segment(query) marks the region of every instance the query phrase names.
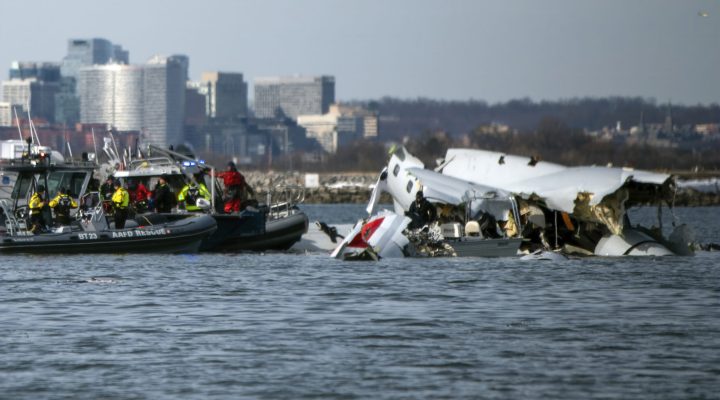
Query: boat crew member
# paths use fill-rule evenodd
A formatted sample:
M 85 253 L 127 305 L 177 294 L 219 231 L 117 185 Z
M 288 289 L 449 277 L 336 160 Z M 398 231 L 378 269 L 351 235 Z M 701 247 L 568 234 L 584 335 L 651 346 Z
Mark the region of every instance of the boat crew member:
M 136 213 L 145 213 L 148 209 L 148 199 L 151 195 L 145 186 L 141 181 L 130 180 L 128 184 L 128 191 L 130 195 L 131 204 L 134 209 Z
M 154 202 L 154 206 L 157 213 L 170 213 L 174 204 L 175 199 L 173 194 L 168 185 L 168 176 L 164 174 L 158 178 L 158 182 L 154 190 L 154 194 L 153 198 Z
M 104 201 L 111 201 L 112 195 L 113 195 L 115 191 L 114 184 L 114 180 L 112 176 L 109 176 L 104 183 L 100 186 L 99 191 Z
M 47 206 L 46 201 L 46 196 L 45 187 L 42 185 L 38 185 L 36 190 L 33 194 L 28 204 L 28 207 L 30 211 L 31 232 L 36 234 L 45 229 L 47 223 L 43 215 L 43 209 Z
M 246 199 L 248 193 L 254 196 L 254 192 L 251 187 L 247 184 L 244 176 L 238 171 L 234 162 L 230 161 L 228 164 L 227 170 L 218 174 L 217 176 L 223 179 L 225 198 L 224 210 L 226 213 L 237 212 L 241 210 L 242 201 Z
M 128 214 L 128 209 L 130 197 L 126 189 L 122 187 L 121 181 L 117 180 L 114 182 L 115 192 L 112 196 L 112 200 L 114 211 L 114 220 L 116 229 L 124 229 Z
M 410 205 L 409 210 L 406 214 L 412 221 L 408 228 L 412 229 L 420 228 L 435 221 L 437 215 L 435 207 L 425 198 L 422 191 L 418 191 L 416 194 L 416 200 Z
M 61 226 L 70 224 L 70 210 L 78 207 L 78 204 L 68 195 L 66 190 L 64 187 L 60 187 L 56 196 L 49 203 L 49 207 L 55 211 L 55 220 L 56 224 Z
M 115 191 L 114 184 L 114 180 L 112 176 L 109 176 L 104 183 L 100 186 L 99 190 L 100 198 L 103 203 L 103 208 L 106 213 L 110 212 L 112 208 L 112 197 Z
M 198 182 L 194 176 L 189 183 L 184 186 L 178 195 L 178 201 L 179 207 L 184 208 L 188 211 L 193 212 L 203 211 L 201 207 L 197 206 L 197 200 L 202 198 L 208 201 L 211 201 L 211 195 L 207 188 L 203 182 Z

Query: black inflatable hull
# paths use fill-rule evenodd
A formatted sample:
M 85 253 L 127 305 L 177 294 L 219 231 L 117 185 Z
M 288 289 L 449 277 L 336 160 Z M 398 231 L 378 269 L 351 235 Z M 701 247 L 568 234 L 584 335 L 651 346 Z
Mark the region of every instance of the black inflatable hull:
M 162 224 L 141 226 L 119 230 L 112 229 L 94 232 L 90 232 L 78 230 L 65 233 L 46 233 L 28 236 L 6 236 L 0 238 L 0 253 L 32 253 L 36 254 L 63 253 L 67 254 L 76 253 L 188 253 L 197 252 L 203 239 L 215 232 L 216 224 L 213 218 L 208 216 L 198 216 Z
M 216 232 L 203 241 L 200 251 L 223 252 L 283 250 L 288 250 L 292 245 L 300 240 L 303 234 L 307 232 L 308 224 L 308 218 L 303 212 L 298 213 L 281 218 L 265 221 L 264 213 L 247 213 L 240 215 L 214 215 L 218 228 Z

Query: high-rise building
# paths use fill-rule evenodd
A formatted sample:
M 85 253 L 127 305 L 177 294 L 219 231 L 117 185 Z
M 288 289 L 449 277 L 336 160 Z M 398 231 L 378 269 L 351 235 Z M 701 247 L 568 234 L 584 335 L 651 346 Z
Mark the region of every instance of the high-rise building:
M 21 62 L 15 61 L 11 63 L 11 67 L 9 71 L 9 77 L 11 80 L 16 79 L 20 80 L 34 78 L 39 81 L 50 82 L 59 82 L 61 77 L 60 72 L 60 63 L 44 62 Z
M 272 77 L 256 79 L 254 87 L 255 115 L 261 118 L 271 118 L 280 114 L 294 119 L 301 115 L 319 115 L 327 113 L 330 105 L 335 102 L 335 81 L 333 76 L 318 76 L 314 77 Z
M 167 147 L 172 144 L 176 145 L 183 142 L 183 122 L 185 106 L 185 96 L 188 62 L 187 56 L 178 56 L 174 55 L 169 57 L 155 56 L 144 66 L 144 124 L 143 139 L 144 143 L 156 145 L 162 147 Z
M 128 51 L 123 50 L 121 45 L 113 45 L 110 41 L 100 38 L 94 38 L 90 39 L 70 39 L 68 42 L 68 53 L 63 59 L 61 67 L 61 76 L 77 78 L 80 68 L 92 65 L 101 65 L 110 63 L 125 64 L 129 64 L 129 55 Z
M 99 65 L 84 67 L 79 70 L 77 91 L 80 101 L 80 123 L 105 123 L 121 131 L 140 131 L 143 126 L 143 67 L 137 66 L 113 64 L 109 65 Z
M 243 79 L 243 73 L 210 72 L 204 72 L 201 77 L 201 84 L 207 87 L 207 116 L 211 118 L 228 118 L 247 117 L 247 84 Z
M 2 100 L 11 104 L 21 106 L 24 112 L 26 112 L 28 108 L 31 96 L 31 84 L 37 80 L 33 78 L 25 80 L 15 79 L 2 82 Z
M 59 83 L 59 88 L 57 93 L 55 96 L 55 122 L 61 124 L 72 125 L 80 120 L 80 100 L 76 93 L 76 80 L 73 78 L 62 77 Z
M 55 106 L 55 96 L 59 89 L 59 83 L 42 81 L 35 78 L 29 78 L 27 79 L 13 79 L 2 82 L 2 99 L 21 110 L 24 114 L 30 112 L 31 117 L 44 119 L 49 122 L 54 122 Z
M 187 69 L 187 57 L 183 56 L 160 57 L 156 55 L 146 65 L 98 65 L 81 68 L 79 72 L 78 91 L 80 98 L 80 121 L 84 123 L 106 123 L 121 131 L 140 131 L 143 143 L 165 147 L 182 143 L 183 118 L 185 107 L 185 97 Z
M 207 122 L 207 115 L 206 111 L 207 101 L 207 85 L 199 82 L 188 81 L 186 82 L 185 101 L 185 109 L 184 116 L 185 130 L 187 130 L 189 126 L 199 127 L 205 125 Z
M 69 39 L 67 55 L 63 58 L 60 68 L 61 75 L 60 88 L 56 96 L 55 113 L 55 121 L 61 123 L 72 124 L 78 121 L 80 116 L 80 99 L 75 90 L 80 69 L 94 65 L 117 64 L 129 64 L 129 52 L 105 39 L 98 38 L 90 39 Z
M 19 108 L 24 113 L 28 112 L 29 105 L 32 117 L 45 119 L 50 122 L 55 122 L 56 95 L 60 89 L 61 76 L 60 75 L 60 63 L 42 62 L 23 62 L 13 61 L 9 71 L 10 80 L 2 83 L 4 100 Z
M 13 117 L 12 106 L 9 102 L 0 102 L 0 127 L 12 126 Z

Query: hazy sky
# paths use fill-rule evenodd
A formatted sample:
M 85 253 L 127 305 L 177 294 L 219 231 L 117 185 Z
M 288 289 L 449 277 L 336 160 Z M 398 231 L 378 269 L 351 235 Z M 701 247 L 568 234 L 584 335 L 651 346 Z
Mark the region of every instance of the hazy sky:
M 357 0 L 268 0 L 246 1 L 216 0 L 125 0 L 121 1 L 75 0 L 0 0 L 0 78 L 6 79 L 11 61 L 59 61 L 65 55 L 69 38 L 103 37 L 129 50 L 131 63 L 143 63 L 154 54 L 188 54 L 191 79 L 198 79 L 201 72 L 213 70 L 243 72 L 251 87 L 253 79 L 260 76 L 333 74 L 336 78 L 336 96 L 339 100 L 370 99 L 388 96 L 405 98 L 476 99 L 497 102 L 525 96 L 535 100 L 590 96 L 640 96 L 687 104 L 720 102 L 720 0 Z

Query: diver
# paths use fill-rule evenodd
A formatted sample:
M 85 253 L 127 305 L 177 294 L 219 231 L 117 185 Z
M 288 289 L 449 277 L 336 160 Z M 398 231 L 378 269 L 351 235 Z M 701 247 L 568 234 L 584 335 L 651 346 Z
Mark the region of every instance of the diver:
M 434 205 L 429 202 L 424 196 L 423 191 L 418 191 L 414 202 L 410 205 L 409 210 L 405 213 L 412 221 L 407 228 L 412 229 L 418 229 L 435 221 L 437 217 L 437 213 Z
M 59 187 L 57 194 L 49 203 L 49 207 L 55 211 L 55 221 L 57 226 L 70 225 L 70 210 L 73 209 L 78 208 L 78 205 L 74 199 L 69 195 L 64 187 Z
M 482 237 L 487 238 L 499 238 L 503 237 L 498 233 L 498 222 L 495 217 L 491 214 L 487 212 L 483 212 L 480 216 L 477 221 L 479 225 Z
M 114 220 L 116 229 L 123 229 L 128 216 L 128 208 L 130 197 L 128 191 L 124 188 L 119 180 L 114 181 L 115 192 L 112 196 L 112 200 L 114 211 Z

